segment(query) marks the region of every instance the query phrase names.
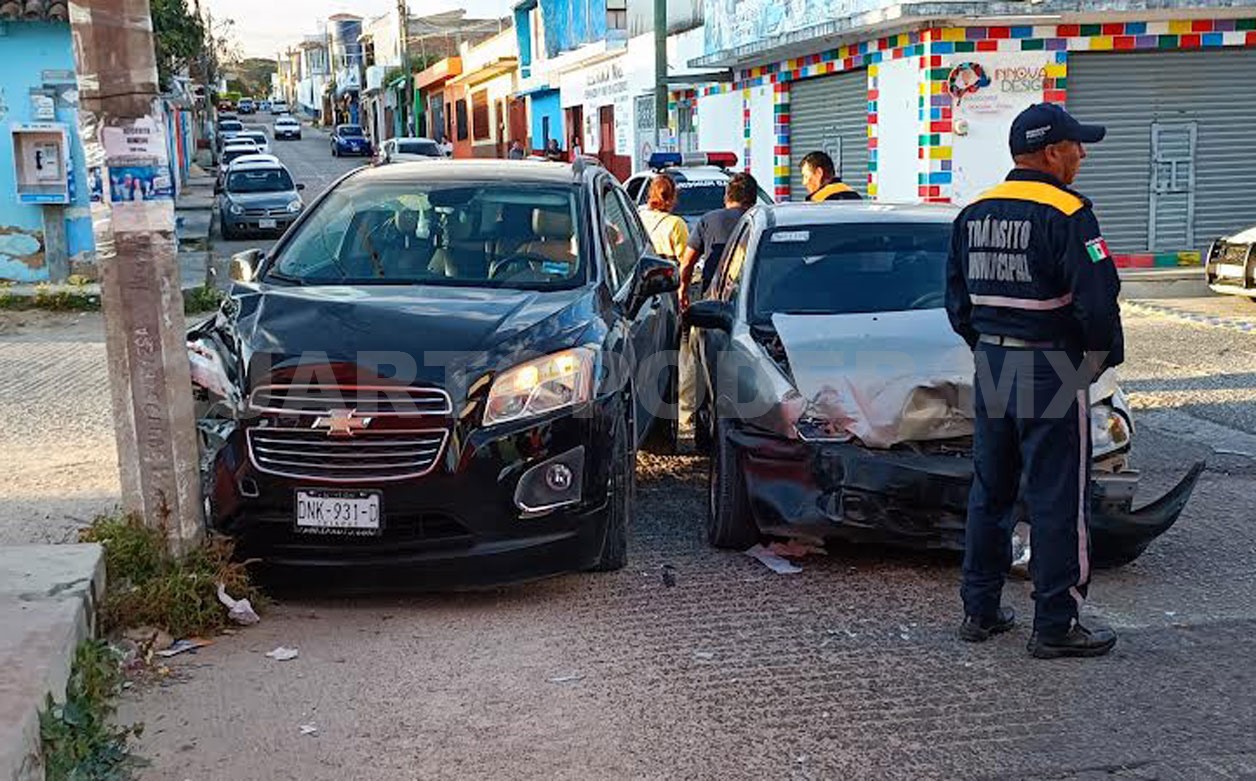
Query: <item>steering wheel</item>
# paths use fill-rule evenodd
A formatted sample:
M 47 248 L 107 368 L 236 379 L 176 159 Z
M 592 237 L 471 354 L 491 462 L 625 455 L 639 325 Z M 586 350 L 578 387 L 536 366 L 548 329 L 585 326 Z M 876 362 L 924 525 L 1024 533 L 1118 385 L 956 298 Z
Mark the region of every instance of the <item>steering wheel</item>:
M 538 274 L 543 273 L 540 268 L 541 264 L 552 262 L 552 259 L 536 253 L 519 252 L 495 262 L 490 270 L 489 279 L 495 279 L 513 276 L 519 273 L 529 273 Z
M 908 309 L 919 309 L 936 308 L 945 305 L 945 296 L 943 292 L 939 291 L 932 291 L 917 298 L 908 305 Z

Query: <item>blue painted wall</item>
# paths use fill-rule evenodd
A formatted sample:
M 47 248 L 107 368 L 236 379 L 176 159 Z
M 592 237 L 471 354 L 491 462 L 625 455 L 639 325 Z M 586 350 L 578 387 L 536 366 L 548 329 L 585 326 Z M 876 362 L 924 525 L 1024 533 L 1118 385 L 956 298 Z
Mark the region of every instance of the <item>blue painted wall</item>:
M 605 0 L 540 0 L 547 55 L 553 57 L 565 51 L 573 50 L 584 44 L 591 43 L 605 39 L 607 32 L 607 13 Z
M 559 90 L 549 90 L 533 93 L 529 99 L 531 103 L 530 110 L 531 121 L 530 136 L 533 147 L 538 150 L 543 150 L 545 146 L 543 118 L 549 117 L 550 137 L 558 140 L 561 148 L 566 149 L 565 135 L 563 127 L 563 115 Z
M 74 61 L 69 24 L 50 22 L 6 22 L 4 36 L 0 38 L 0 50 L 11 67 L 0 68 L 0 279 L 33 282 L 48 280 L 48 272 L 43 262 L 43 209 L 39 206 L 17 203 L 12 126 L 35 121 L 30 96 L 31 88 L 44 88 L 42 73 L 46 70 L 74 71 Z M 58 106 L 56 120 L 67 125 L 73 160 L 75 201 L 67 208 L 66 230 L 71 260 L 86 260 L 94 248 L 84 156 L 77 129 L 77 110 Z M 58 92 L 70 85 L 61 84 Z

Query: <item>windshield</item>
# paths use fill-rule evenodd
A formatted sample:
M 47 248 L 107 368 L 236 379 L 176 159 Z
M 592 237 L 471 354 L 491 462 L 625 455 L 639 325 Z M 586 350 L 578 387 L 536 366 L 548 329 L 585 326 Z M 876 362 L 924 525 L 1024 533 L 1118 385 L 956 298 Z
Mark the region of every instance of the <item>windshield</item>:
M 398 142 L 397 149 L 398 153 L 437 157 L 442 156 L 439 148 L 434 142 L 426 141 L 409 141 L 407 142 Z
M 382 182 L 350 178 L 323 198 L 282 246 L 266 273 L 267 280 L 308 284 L 426 284 L 549 290 L 576 287 L 586 279 L 584 256 L 575 228 L 581 207 L 574 188 L 514 182 L 506 183 Z
M 243 130 L 243 124 L 238 121 L 222 121 L 219 126 L 220 131 L 225 132 L 238 132 Z
M 361 127 L 356 125 L 343 125 L 338 128 L 338 133 L 343 136 L 363 136 L 363 131 Z
M 727 182 L 718 180 L 676 180 L 678 195 L 678 201 L 673 213 L 682 216 L 702 216 L 709 212 L 725 208 L 724 200 Z M 759 203 L 771 203 L 770 199 L 760 190 Z M 642 203 L 648 189 L 648 185 L 642 189 Z
M 228 177 L 226 191 L 233 193 L 250 193 L 285 192 L 294 190 L 294 184 L 288 172 L 284 169 L 277 168 L 273 169 L 262 169 L 231 172 Z
M 951 231 L 948 223 L 918 222 L 914 223 L 848 223 L 782 228 L 765 233 L 760 241 L 754 267 L 750 309 L 754 322 L 766 321 L 775 313 L 818 314 L 872 313 L 944 307 L 945 274 Z
M 243 133 L 235 137 L 238 139 L 246 139 L 251 140 L 260 145 L 265 143 L 266 137 L 264 133 L 253 131 L 249 132 Z

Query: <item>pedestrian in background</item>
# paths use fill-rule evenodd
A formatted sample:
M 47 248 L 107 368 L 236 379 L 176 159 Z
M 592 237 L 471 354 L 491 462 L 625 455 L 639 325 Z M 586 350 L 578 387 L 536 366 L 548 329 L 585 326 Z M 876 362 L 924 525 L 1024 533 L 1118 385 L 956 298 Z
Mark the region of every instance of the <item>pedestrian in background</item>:
M 728 180 L 724 200 L 725 208 L 707 213 L 698 221 L 690 235 L 681 260 L 681 280 L 680 303 L 682 310 L 687 309 L 690 302 L 701 298 L 713 279 L 725 247 L 742 216 L 757 203 L 759 188 L 756 180 L 749 173 L 739 172 Z M 678 374 L 678 451 L 691 452 L 694 444 L 694 412 L 697 407 L 696 331 L 689 329 L 681 335 Z
M 1014 627 L 1014 612 L 1001 606 L 1001 592 L 1011 561 L 1011 542 L 1019 496 L 1027 505 L 1033 540 L 1030 568 L 1034 584 L 1035 617 L 1028 649 L 1037 658 L 1100 656 L 1110 651 L 1118 639 L 1110 629 L 1088 630 L 1077 621 L 1090 579 L 1089 532 L 1091 453 L 1088 387 L 1104 369 L 1122 363 L 1124 355 L 1117 272 L 1089 201 L 1070 189 L 1086 156 L 1085 144 L 1102 141 L 1104 127 L 1083 125 L 1057 105 L 1046 103 L 1027 108 L 1011 124 L 1010 146 L 1016 167 L 1004 181 L 964 209 L 955 222 L 947 275 L 946 303 L 952 326 L 975 351 L 974 478 L 969 498 L 961 595 L 966 615 L 958 634 L 964 641 L 979 642 Z
M 525 156 L 524 150 L 522 144 L 517 140 L 511 142 L 508 154 L 508 159 L 515 160 L 522 160 Z
M 656 174 L 651 181 L 647 197 L 647 204 L 640 209 L 640 214 L 656 253 L 662 257 L 679 263 L 685 252 L 689 238 L 689 232 L 685 221 L 672 213 L 678 200 L 678 193 L 676 185 L 672 178 L 665 174 Z
M 800 163 L 800 171 L 803 184 L 808 193 L 807 200 L 813 202 L 851 200 L 861 200 L 861 196 L 854 189 L 842 182 L 837 175 L 833 161 L 827 153 L 820 151 L 814 151 L 806 155 Z
M 579 158 L 583 153 L 579 135 L 573 135 L 570 148 L 571 152 L 571 158 L 572 162 Z

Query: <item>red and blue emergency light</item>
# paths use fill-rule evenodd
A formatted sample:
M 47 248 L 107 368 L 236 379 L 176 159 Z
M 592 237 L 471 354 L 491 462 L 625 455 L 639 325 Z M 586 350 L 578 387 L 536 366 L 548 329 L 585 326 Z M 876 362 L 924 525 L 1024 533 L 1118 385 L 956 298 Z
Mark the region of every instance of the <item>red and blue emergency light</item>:
M 734 168 L 738 162 L 737 154 L 730 152 L 694 152 L 690 153 L 670 152 L 656 152 L 649 157 L 648 164 L 651 169 L 658 170 L 670 167 L 679 167 L 712 166 L 724 169 Z

